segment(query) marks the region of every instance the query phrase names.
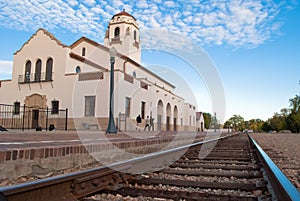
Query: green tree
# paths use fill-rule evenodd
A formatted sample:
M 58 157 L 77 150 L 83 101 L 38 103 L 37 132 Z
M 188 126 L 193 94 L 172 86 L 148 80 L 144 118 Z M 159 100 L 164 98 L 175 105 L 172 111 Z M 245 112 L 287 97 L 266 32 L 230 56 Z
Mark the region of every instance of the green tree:
M 299 112 L 300 106 L 300 98 L 297 94 L 294 98 L 289 99 L 291 110 L 292 113 L 296 113 Z
M 247 122 L 249 122 L 248 124 L 249 126 L 247 127 L 246 125 L 246 129 L 249 129 L 254 131 L 255 132 L 262 132 L 263 130 L 263 128 L 262 128 L 265 122 L 263 120 L 259 119 L 252 119 Z
M 270 130 L 275 131 L 285 130 L 286 128 L 286 118 L 285 116 L 281 114 L 276 112 L 277 113 L 274 113 L 273 117 L 269 119 L 268 118 L 268 122 L 267 120 Z
M 212 115 L 209 113 L 203 113 L 205 128 L 205 129 L 209 129 L 210 127 Z
M 267 121 L 263 123 L 262 128 L 263 131 L 268 132 L 272 130 L 272 127 L 270 126 L 268 121 Z
M 289 99 L 290 105 L 290 114 L 287 116 L 286 121 L 287 129 L 292 130 L 290 131 L 299 133 L 300 131 L 300 98 L 297 94 L 294 98 Z
M 245 129 L 245 123 L 244 118 L 239 115 L 233 115 L 231 118 L 224 123 L 224 128 L 232 128 L 236 131 L 241 131 Z

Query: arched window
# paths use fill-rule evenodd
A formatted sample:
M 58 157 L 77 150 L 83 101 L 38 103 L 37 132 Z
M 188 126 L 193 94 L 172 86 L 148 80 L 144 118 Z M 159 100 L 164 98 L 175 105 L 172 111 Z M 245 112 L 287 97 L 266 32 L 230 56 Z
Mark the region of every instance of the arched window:
M 47 60 L 46 67 L 46 75 L 45 80 L 48 81 L 52 81 L 52 76 L 53 64 L 53 60 L 54 59 L 50 58 Z
M 80 66 L 77 66 L 75 69 L 76 74 L 81 73 L 81 69 Z
M 27 61 L 25 65 L 25 73 L 24 82 L 30 82 L 31 67 L 31 61 Z
M 41 78 L 41 71 L 42 61 L 39 59 L 38 59 L 35 66 L 35 77 L 34 75 L 35 82 L 39 82 Z
M 85 56 L 86 54 L 86 48 L 84 46 L 82 49 L 82 56 Z
M 133 33 L 134 37 L 134 40 L 138 39 L 137 38 L 137 33 L 135 29 L 134 31 L 134 35 Z
M 120 28 L 118 27 L 116 27 L 114 31 L 114 36 L 115 38 L 119 38 L 120 36 Z
M 126 30 L 126 35 L 130 35 L 130 28 L 128 26 Z
M 133 71 L 132 75 L 135 79 L 136 77 L 136 73 L 137 72 Z

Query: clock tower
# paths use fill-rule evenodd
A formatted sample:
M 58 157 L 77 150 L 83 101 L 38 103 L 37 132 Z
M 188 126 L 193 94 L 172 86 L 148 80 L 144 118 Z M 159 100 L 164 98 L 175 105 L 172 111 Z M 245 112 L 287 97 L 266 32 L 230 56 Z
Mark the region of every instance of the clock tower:
M 141 63 L 141 55 L 140 38 L 140 34 L 138 24 L 136 20 L 133 16 L 128 13 L 124 9 L 123 11 L 119 13 L 114 15 L 110 21 L 106 33 L 104 41 L 104 45 L 110 48 L 113 46 L 117 49 L 117 51 L 127 56 L 138 63 Z

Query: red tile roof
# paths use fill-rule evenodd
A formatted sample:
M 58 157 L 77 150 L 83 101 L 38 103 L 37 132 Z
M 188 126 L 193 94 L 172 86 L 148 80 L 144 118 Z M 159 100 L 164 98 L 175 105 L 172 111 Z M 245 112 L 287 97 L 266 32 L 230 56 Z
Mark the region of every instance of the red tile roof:
M 124 8 L 123 11 L 114 15 L 112 18 L 112 19 L 117 16 L 122 16 L 123 15 L 131 17 L 135 20 L 136 20 L 133 16 L 126 12 Z

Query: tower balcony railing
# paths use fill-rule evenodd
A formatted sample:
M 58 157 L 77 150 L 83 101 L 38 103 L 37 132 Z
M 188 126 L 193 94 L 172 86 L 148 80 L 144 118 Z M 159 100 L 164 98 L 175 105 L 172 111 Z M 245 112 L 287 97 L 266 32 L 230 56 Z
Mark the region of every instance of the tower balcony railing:
M 18 83 L 21 84 L 31 83 L 42 82 L 52 82 L 53 80 L 53 72 L 49 73 L 26 73 L 22 75 L 19 75 Z

